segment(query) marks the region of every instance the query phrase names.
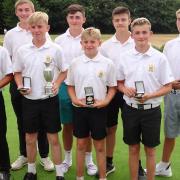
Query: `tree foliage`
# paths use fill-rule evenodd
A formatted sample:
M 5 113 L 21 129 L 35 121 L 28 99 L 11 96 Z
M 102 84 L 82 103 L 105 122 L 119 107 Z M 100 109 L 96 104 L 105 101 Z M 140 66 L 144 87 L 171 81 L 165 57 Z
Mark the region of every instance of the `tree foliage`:
M 111 19 L 111 14 L 113 9 L 118 6 L 121 5 L 127 6 L 130 9 L 133 19 L 139 17 L 147 17 L 151 21 L 152 25 L 153 31 L 157 32 L 166 33 L 171 33 L 176 32 L 175 20 L 176 20 L 175 16 L 175 12 L 180 6 L 180 0 L 135 0 L 137 1 L 131 0 L 100 0 L 102 1 L 96 0 L 47 0 L 31 0 L 35 3 L 36 10 L 41 10 L 46 11 L 49 15 L 51 28 L 51 32 L 58 33 L 64 32 L 67 27 L 66 18 L 66 9 L 70 4 L 75 3 L 83 4 L 86 9 L 86 13 L 87 21 L 84 27 L 94 26 L 100 28 L 103 33 L 113 33 L 113 29 Z M 5 27 L 9 29 L 15 26 L 18 21 L 14 14 L 14 8 L 15 0 L 1 0 L 0 5 L 1 10 L 0 15 L 0 31 L 2 31 Z

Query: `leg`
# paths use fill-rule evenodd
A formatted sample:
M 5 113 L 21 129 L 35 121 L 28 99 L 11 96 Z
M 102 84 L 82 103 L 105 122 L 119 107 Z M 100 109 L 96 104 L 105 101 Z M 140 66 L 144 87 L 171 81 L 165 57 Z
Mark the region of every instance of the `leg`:
M 105 138 L 101 140 L 95 140 L 93 141 L 95 148 L 96 152 L 97 166 L 98 164 L 99 174 L 99 178 L 106 178 L 106 160 L 105 156 L 106 157 L 105 142 Z
M 146 160 L 147 174 L 147 180 L 154 180 L 155 170 L 155 148 L 150 148 L 146 146 L 145 145 Z
M 77 171 L 77 177 L 83 177 L 84 171 L 84 166 L 85 154 L 87 146 L 88 140 L 88 138 L 77 138 L 77 150 L 76 161 L 77 165 L 76 163 Z
M 140 144 L 135 144 L 137 145 L 129 145 L 129 164 L 130 172 L 131 180 L 137 180 L 138 176 L 138 170 L 139 160 Z
M 72 147 L 73 139 L 73 127 L 72 123 L 67 123 L 69 124 L 64 124 L 63 129 L 63 143 L 65 151 L 71 151 Z

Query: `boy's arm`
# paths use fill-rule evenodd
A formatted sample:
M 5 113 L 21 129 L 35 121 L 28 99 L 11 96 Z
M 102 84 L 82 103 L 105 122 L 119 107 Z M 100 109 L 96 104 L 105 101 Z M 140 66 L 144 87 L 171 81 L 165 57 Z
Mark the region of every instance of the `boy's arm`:
M 63 71 L 65 72 L 60 72 L 58 77 L 54 83 L 53 84 L 52 90 L 54 94 L 57 94 L 59 90 L 59 88 L 61 84 L 65 79 L 67 76 L 67 71 Z
M 172 89 L 172 83 L 169 83 L 163 86 L 157 91 L 153 93 L 149 94 L 144 94 L 141 99 L 136 99 L 141 103 L 143 103 L 149 99 L 152 99 L 158 97 L 163 96 L 169 93 Z
M 2 88 L 8 84 L 13 78 L 13 74 L 11 73 L 12 74 L 8 74 L 3 77 L 0 81 L 0 88 Z
M 75 91 L 75 87 L 73 86 L 68 85 L 68 93 L 70 97 L 73 104 L 77 106 L 83 107 L 88 106 L 81 100 L 77 99 Z
M 116 92 L 116 87 L 115 86 L 113 87 L 108 87 L 108 92 L 104 100 L 96 100 L 94 105 L 93 106 L 93 107 L 100 108 L 107 106 L 111 101 L 114 96 Z
M 118 90 L 122 92 L 124 94 L 129 97 L 129 98 L 134 97 L 136 92 L 134 88 L 128 87 L 127 88 L 124 84 L 125 80 L 118 80 Z
M 23 87 L 22 73 L 20 72 L 15 72 L 14 74 L 14 78 L 17 85 L 18 90 L 19 89 Z

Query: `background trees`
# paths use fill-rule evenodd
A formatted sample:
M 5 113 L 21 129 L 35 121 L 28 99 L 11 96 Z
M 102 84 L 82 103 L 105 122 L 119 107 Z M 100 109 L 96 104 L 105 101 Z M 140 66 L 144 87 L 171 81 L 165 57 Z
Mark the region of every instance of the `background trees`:
M 51 33 L 60 33 L 64 32 L 67 27 L 66 20 L 65 21 L 66 13 L 66 7 L 72 3 L 79 3 L 85 6 L 86 10 L 87 21 L 84 27 L 93 26 L 100 28 L 103 33 L 113 33 L 113 28 L 111 22 L 111 13 L 113 9 L 117 6 L 122 5 L 126 6 L 130 9 L 133 19 L 137 17 L 147 17 L 151 21 L 154 32 L 161 33 L 173 33 L 177 32 L 175 24 L 175 12 L 180 6 L 180 0 L 120 0 L 122 1 L 116 0 L 31 0 L 35 3 L 36 10 L 41 10 L 45 11 L 49 14 L 50 20 L 51 29 Z M 18 21 L 14 14 L 14 4 L 17 0 L 0 0 L 0 32 L 2 33 L 4 28 L 10 29 L 15 26 Z

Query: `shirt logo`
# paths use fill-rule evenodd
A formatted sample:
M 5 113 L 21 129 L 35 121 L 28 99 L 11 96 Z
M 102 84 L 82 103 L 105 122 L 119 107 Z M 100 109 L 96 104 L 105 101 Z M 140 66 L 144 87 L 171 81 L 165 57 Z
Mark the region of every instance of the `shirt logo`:
M 52 58 L 50 56 L 46 56 L 46 58 L 45 62 L 48 64 L 52 63 Z
M 155 72 L 155 65 L 153 64 L 149 64 L 148 67 L 148 71 L 151 72 Z
M 98 74 L 99 79 L 100 78 L 103 78 L 104 76 L 104 72 L 102 71 L 101 70 Z

